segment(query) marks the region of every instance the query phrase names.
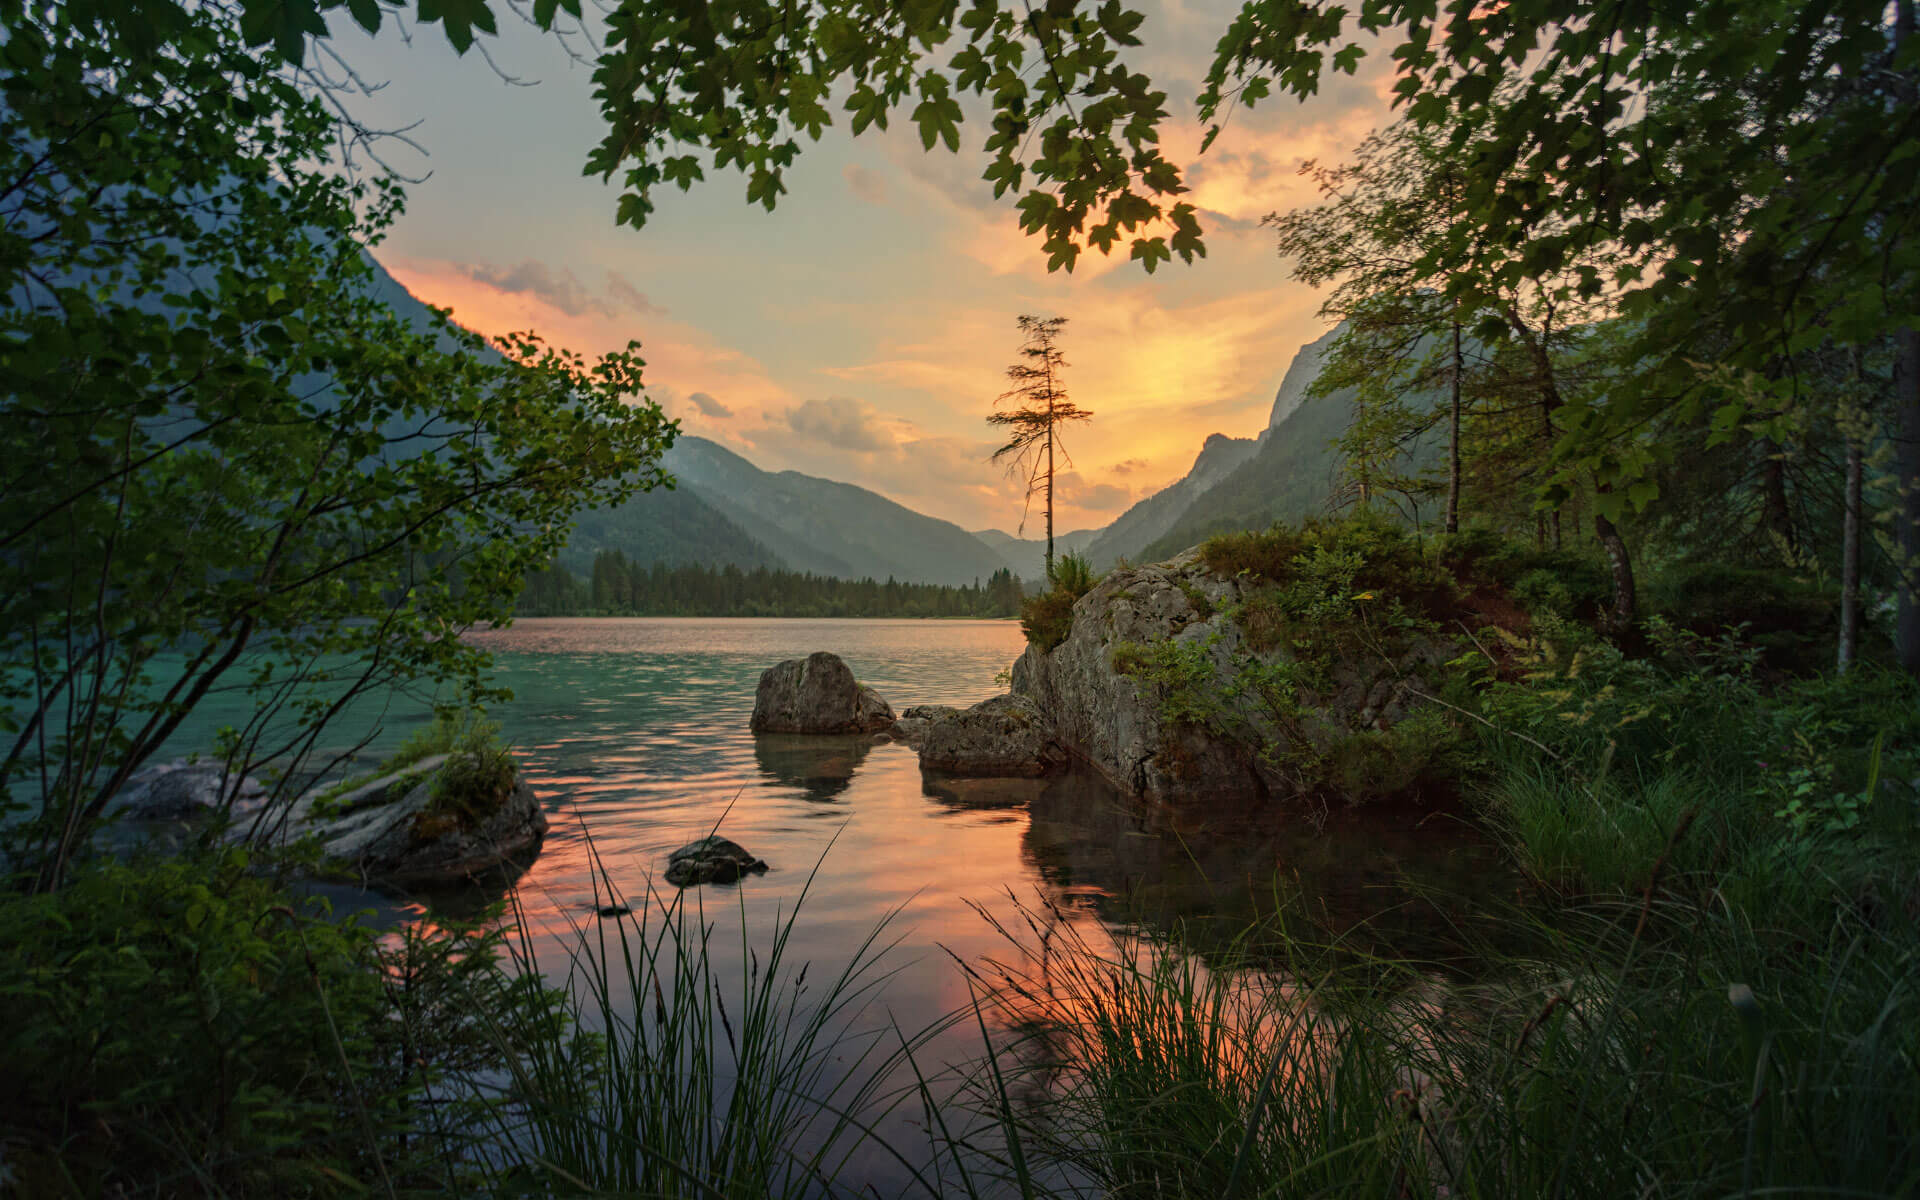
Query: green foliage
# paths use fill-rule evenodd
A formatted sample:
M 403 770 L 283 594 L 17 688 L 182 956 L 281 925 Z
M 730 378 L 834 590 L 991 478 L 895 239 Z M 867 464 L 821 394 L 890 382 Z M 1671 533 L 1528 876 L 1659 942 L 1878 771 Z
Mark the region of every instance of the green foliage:
M 0 493 L 0 657 L 19 668 L 0 680 L 0 794 L 35 808 L 19 852 L 52 883 L 118 788 L 210 693 L 243 693 L 253 704 L 224 747 L 238 775 L 273 761 L 279 787 L 291 786 L 343 696 L 416 681 L 485 693 L 486 654 L 457 635 L 476 622 L 507 620 L 521 578 L 558 550 L 574 511 L 662 481 L 656 459 L 677 430 L 652 403 L 636 403 L 641 364 L 630 348 L 591 365 L 524 335 L 487 342 L 437 316 L 432 328 L 415 328 L 377 297 L 367 252 L 399 212 L 400 194 L 389 179 L 364 180 L 330 165 L 340 127 L 321 99 L 306 95 L 276 57 L 248 51 L 261 29 L 236 29 L 232 8 L 158 9 L 151 28 L 102 9 L 56 6 L 5 10 L 4 157 L 13 219 L 0 234 Z
M 1047 591 L 1025 599 L 1020 608 L 1021 626 L 1028 642 L 1046 653 L 1065 641 L 1071 631 L 1074 604 L 1097 584 L 1098 580 L 1085 556 L 1066 554 L 1056 562 L 1053 586 Z
M 1861 667 L 1847 677 L 1792 680 L 1769 690 L 1754 670 L 1755 652 L 1737 643 L 1667 632 L 1654 659 L 1632 659 L 1576 630 L 1551 627 L 1541 639 L 1525 679 L 1489 691 L 1484 711 L 1498 728 L 1526 735 L 1558 757 L 1547 763 L 1525 744 L 1507 742 L 1489 808 L 1536 875 L 1574 888 L 1627 889 L 1660 859 L 1670 887 L 1703 893 L 1716 888 L 1757 920 L 1818 921 L 1835 896 L 1914 895 L 1920 884 L 1911 867 L 1920 836 L 1920 692 L 1902 675 Z
M 1283 646 L 1300 660 L 1323 662 L 1331 655 L 1359 643 L 1379 650 L 1460 613 L 1454 578 L 1410 539 L 1400 527 L 1365 509 L 1341 521 L 1309 520 L 1296 527 L 1277 525 L 1263 533 L 1246 532 L 1219 536 L 1202 545 L 1201 558 L 1215 573 L 1248 577 L 1254 584 L 1233 614 L 1252 648 L 1261 654 Z
M 485 1031 L 497 1027 L 564 1038 L 549 1021 L 543 989 L 502 977 L 494 967 L 499 935 L 412 931 L 385 948 L 372 930 L 327 916 L 323 901 L 295 899 L 248 870 L 245 856 L 233 851 L 220 857 L 89 867 L 54 894 L 0 896 L 0 1047 L 9 1066 L 9 1086 L 0 1097 L 0 1133 L 13 1183 L 29 1196 L 169 1195 L 335 1196 L 351 1185 L 387 1178 L 402 1195 L 436 1191 L 473 1174 L 461 1161 L 459 1122 L 473 1114 L 468 1100 L 447 1104 L 450 1079 L 500 1066 L 502 1049 Z M 425 1102 L 438 1086 L 440 1106 Z
M 1781 939 L 1718 907 L 1633 902 L 1562 913 L 1551 923 L 1508 909 L 1493 923 L 1531 943 L 1525 956 L 1484 946 L 1481 972 L 1462 980 L 1422 963 L 1363 958 L 1301 935 L 1311 920 L 1285 912 L 1200 961 L 1173 939 L 1123 931 L 1110 940 L 1044 911 L 1001 926 L 1011 945 L 992 965 L 1006 982 L 980 1002 L 1016 1040 L 985 1052 L 962 1094 L 1045 1179 L 1048 1166 L 1101 1194 L 1153 1196 L 1621 1196 L 1656 1178 L 1669 1195 L 1797 1194 L 1837 1189 L 1873 1198 L 1905 1195 L 1919 1167 L 1920 1110 L 1907 1103 L 1920 1046 L 1909 974 L 1918 943 L 1911 921 L 1880 926 L 1845 918 L 1802 939 Z
M 1717 563 L 1679 564 L 1655 576 L 1648 590 L 1648 607 L 1682 629 L 1711 638 L 1736 628 L 1742 638 L 1765 649 L 1768 665 L 1791 670 L 1819 670 L 1830 661 L 1836 614 L 1836 597 L 1830 590 L 1795 576 L 1779 566 L 1764 568 Z

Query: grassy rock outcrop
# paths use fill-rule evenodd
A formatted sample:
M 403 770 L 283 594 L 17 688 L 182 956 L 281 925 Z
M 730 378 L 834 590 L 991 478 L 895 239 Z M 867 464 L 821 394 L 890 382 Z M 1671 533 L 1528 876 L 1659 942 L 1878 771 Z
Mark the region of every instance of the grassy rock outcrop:
M 1444 708 L 1429 702 L 1446 684 L 1462 647 L 1441 623 L 1460 605 L 1456 581 L 1392 527 L 1366 521 L 1223 537 L 1166 562 L 1114 570 L 1073 604 L 1071 627 L 1051 649 L 1031 643 L 1013 669 L 1013 690 L 1048 716 L 1056 739 L 1131 794 L 1152 799 L 1193 797 L 1349 801 L 1418 791 L 1438 775 L 1457 740 Z
M 308 793 L 294 803 L 277 837 L 287 844 L 309 837 L 316 839 L 328 868 L 378 883 L 428 885 L 458 882 L 537 847 L 549 824 L 532 787 L 521 777 L 510 755 L 500 750 L 495 761 L 478 761 L 472 752 L 434 754 L 345 789 L 337 786 Z

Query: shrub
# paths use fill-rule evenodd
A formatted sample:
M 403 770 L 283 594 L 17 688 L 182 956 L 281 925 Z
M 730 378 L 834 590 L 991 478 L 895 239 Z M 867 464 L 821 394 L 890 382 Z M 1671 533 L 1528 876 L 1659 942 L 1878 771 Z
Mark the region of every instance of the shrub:
M 1071 631 L 1074 604 L 1099 582 L 1089 560 L 1078 554 L 1066 554 L 1056 561 L 1051 589 L 1022 601 L 1020 624 L 1028 642 L 1046 653 L 1064 642 Z
M 449 1033 L 477 1008 L 471 991 L 428 1023 L 394 1018 L 424 1010 L 403 982 L 431 975 L 446 984 L 456 957 L 483 971 L 492 962 L 488 939 L 436 956 L 412 938 L 417 955 L 384 958 L 372 930 L 327 919 L 323 900 L 297 900 L 250 872 L 237 850 L 217 858 L 101 866 L 81 872 L 57 893 L 0 897 L 0 1056 L 7 1064 L 8 1086 L 0 1091 L 0 1143 L 21 1195 L 182 1195 L 289 1196 L 338 1194 L 343 1180 L 445 1183 L 451 1157 L 420 1120 L 415 1100 L 443 1063 Z
M 382 772 L 397 771 L 436 754 L 448 755 L 429 781 L 430 803 L 416 820 L 415 835 L 422 841 L 458 829 L 473 829 L 490 818 L 510 795 L 518 774 L 510 748 L 501 740 L 501 727 L 477 710 L 437 709 L 432 723 L 413 732 L 380 766 Z M 410 781 L 402 781 L 397 787 L 410 788 Z
M 1672 567 L 1658 574 L 1649 587 L 1648 608 L 1685 630 L 1710 637 L 1737 628 L 1743 638 L 1764 649 L 1769 666 L 1792 671 L 1816 670 L 1829 664 L 1836 627 L 1836 597 L 1830 591 L 1776 569 L 1763 569 L 1715 563 L 1692 563 Z

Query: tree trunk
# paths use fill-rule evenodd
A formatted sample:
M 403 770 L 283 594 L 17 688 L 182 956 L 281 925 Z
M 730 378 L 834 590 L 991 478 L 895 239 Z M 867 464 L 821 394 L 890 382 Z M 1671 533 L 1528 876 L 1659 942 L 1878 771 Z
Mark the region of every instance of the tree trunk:
M 1054 575 L 1054 486 L 1055 472 L 1054 449 L 1054 427 L 1052 421 L 1052 402 L 1049 398 L 1049 418 L 1047 452 L 1048 456 L 1045 511 L 1046 525 L 1045 571 L 1047 580 L 1051 582 Z
M 1446 533 L 1457 533 L 1459 529 L 1459 514 L 1462 472 L 1460 443 L 1461 435 L 1462 385 L 1462 338 L 1460 322 L 1456 319 L 1451 326 L 1453 363 L 1451 375 L 1451 403 L 1449 449 L 1449 473 L 1444 522 Z
M 1596 507 L 1594 518 L 1594 533 L 1609 557 L 1612 581 L 1612 608 L 1606 620 L 1610 633 L 1617 636 L 1627 633 L 1637 622 L 1637 591 L 1631 563 L 1625 543 L 1616 526 Z M 1603 484 L 1598 491 L 1603 495 L 1612 489 Z
M 1898 663 L 1909 673 L 1920 677 L 1920 330 L 1906 328 L 1895 335 L 1898 353 L 1893 382 L 1894 401 L 1898 415 L 1894 446 L 1894 466 L 1897 485 L 1894 514 L 1897 551 L 1898 585 L 1896 591 L 1895 651 Z
M 1850 435 L 1847 439 L 1839 633 L 1836 666 L 1837 673 L 1844 675 L 1856 657 L 1858 638 L 1863 477 L 1863 453 L 1858 440 Z
M 1786 493 L 1783 453 L 1778 444 L 1767 438 L 1760 438 L 1757 444 L 1763 457 L 1761 479 L 1763 509 L 1762 516 L 1763 524 L 1768 533 L 1779 541 L 1781 548 L 1791 552 L 1797 545 Z

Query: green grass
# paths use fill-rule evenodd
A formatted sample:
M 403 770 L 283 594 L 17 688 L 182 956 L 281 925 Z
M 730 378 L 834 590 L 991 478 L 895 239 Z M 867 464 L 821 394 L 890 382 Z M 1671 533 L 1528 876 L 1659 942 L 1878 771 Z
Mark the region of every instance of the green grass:
M 595 1031 L 589 1040 L 524 1035 L 521 1030 L 500 1029 L 501 1046 L 515 1067 L 502 1103 L 490 1107 L 492 1144 L 511 1149 L 502 1180 L 537 1193 L 709 1197 L 815 1196 L 863 1149 L 894 1156 L 912 1173 L 920 1170 L 911 1157 L 870 1137 L 870 1126 L 908 1097 L 898 1084 L 907 1058 L 939 1025 L 903 1035 L 875 1020 L 871 1010 L 892 972 L 880 962 L 890 947 L 884 921 L 855 946 L 838 969 L 791 959 L 791 937 L 804 908 L 805 890 L 792 910 L 776 916 L 764 954 L 748 942 L 749 916 L 741 896 L 738 972 L 723 968 L 701 888 L 634 899 L 622 916 L 571 927 L 566 1000 L 569 1027 Z M 529 944 L 517 941 L 506 969 L 524 981 L 541 979 L 543 968 Z
M 1373 960 L 1358 967 L 1281 935 L 1257 940 L 1291 947 L 1286 962 L 1218 956 L 1206 964 L 1166 943 L 1129 934 L 1106 946 L 1072 923 L 1029 914 L 1048 939 L 1010 933 L 1009 979 L 985 1001 L 1020 1038 L 975 1074 L 974 1106 L 999 1117 L 1029 1163 L 1062 1164 L 1105 1196 L 1589 1196 L 1656 1195 L 1907 1195 L 1920 1183 L 1919 1010 L 1914 993 L 1914 929 L 1838 923 L 1813 945 L 1787 943 L 1727 912 L 1664 903 L 1596 905 L 1543 922 L 1516 911 L 1541 947 L 1537 958 L 1488 955 L 1475 978 L 1442 975 L 1421 963 Z M 1007 1172 L 1007 1155 L 982 1154 L 980 1173 Z

